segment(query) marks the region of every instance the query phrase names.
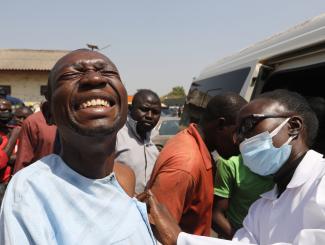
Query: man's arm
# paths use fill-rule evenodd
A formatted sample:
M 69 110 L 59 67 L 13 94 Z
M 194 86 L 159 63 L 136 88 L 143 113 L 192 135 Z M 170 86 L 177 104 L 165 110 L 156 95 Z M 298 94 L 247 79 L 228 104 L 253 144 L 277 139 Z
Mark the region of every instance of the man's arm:
M 231 240 L 235 232 L 228 219 L 226 218 L 225 213 L 227 210 L 229 206 L 229 199 L 227 198 L 223 198 L 215 195 L 214 197 L 213 210 L 213 218 L 212 227 L 217 233 L 221 235 L 221 237 Z
M 156 197 L 157 197 L 158 201 L 165 205 L 174 218 L 179 223 L 185 208 L 184 206 L 187 198 L 190 198 L 194 189 L 194 181 L 192 176 L 186 172 L 181 170 L 173 169 L 169 169 L 171 170 L 162 171 L 157 175 L 155 179 L 150 181 L 151 185 L 149 187 Z
M 15 127 L 10 134 L 8 141 L 6 145 L 3 149 L 0 149 L 0 169 L 4 168 L 7 164 L 14 149 L 16 145 L 17 139 L 19 135 L 21 128 L 19 127 Z
M 234 229 L 231 225 L 225 214 L 229 207 L 229 198 L 232 194 L 234 190 L 235 174 L 235 167 L 231 161 L 219 158 L 217 168 L 215 185 L 214 192 L 213 214 L 212 219 L 212 228 L 223 237 L 227 239 L 231 240 L 234 234 Z
M 114 171 L 116 175 L 116 177 L 119 183 L 125 192 L 131 197 L 133 197 L 135 194 L 135 175 L 132 169 L 124 164 L 118 163 L 119 162 L 115 162 L 114 165 Z

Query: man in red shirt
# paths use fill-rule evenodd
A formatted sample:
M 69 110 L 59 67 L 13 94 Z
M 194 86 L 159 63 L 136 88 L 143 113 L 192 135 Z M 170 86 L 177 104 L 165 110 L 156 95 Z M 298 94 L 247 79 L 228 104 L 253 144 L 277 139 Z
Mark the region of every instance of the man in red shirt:
M 178 222 L 181 228 L 188 233 L 209 236 L 212 219 L 213 189 L 213 170 L 214 164 L 210 152 L 215 150 L 221 155 L 226 158 L 230 157 L 235 151 L 233 142 L 225 140 L 232 137 L 225 137 L 225 135 L 233 134 L 235 129 L 236 117 L 238 110 L 247 102 L 236 93 L 225 93 L 212 98 L 208 104 L 201 121 L 199 125 L 193 124 L 170 139 L 162 150 L 157 160 L 150 180 L 147 186 L 156 196 L 158 200 L 166 206 L 173 216 Z
M 11 104 L 7 99 L 0 98 L 0 183 L 7 183 L 10 178 L 12 170 L 12 162 L 10 161 L 10 157 L 15 148 L 20 129 L 19 127 L 12 127 L 8 126 L 8 124 L 12 118 Z
M 22 126 L 21 134 L 19 138 L 19 142 L 18 149 L 14 171 L 14 173 L 47 155 L 51 154 L 56 151 L 54 151 L 54 146 L 56 135 L 57 130 L 55 125 L 51 125 L 51 126 L 47 124 L 42 112 L 36 112 L 28 117 L 23 123 Z

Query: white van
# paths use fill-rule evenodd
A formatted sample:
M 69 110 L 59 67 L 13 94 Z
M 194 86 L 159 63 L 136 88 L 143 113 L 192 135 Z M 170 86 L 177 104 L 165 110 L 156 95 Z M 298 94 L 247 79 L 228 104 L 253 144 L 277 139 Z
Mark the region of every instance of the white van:
M 273 90 L 279 88 L 283 88 L 296 91 L 307 97 L 321 97 L 325 98 L 325 90 L 321 89 L 322 82 L 325 86 L 325 14 L 307 21 L 284 32 L 257 43 L 235 54 L 225 58 L 204 69 L 198 77 L 192 83 L 185 104 L 181 122 L 183 126 L 191 122 L 198 122 L 202 112 L 210 98 L 223 91 L 233 91 L 238 93 L 249 101 L 257 95 L 263 92 Z

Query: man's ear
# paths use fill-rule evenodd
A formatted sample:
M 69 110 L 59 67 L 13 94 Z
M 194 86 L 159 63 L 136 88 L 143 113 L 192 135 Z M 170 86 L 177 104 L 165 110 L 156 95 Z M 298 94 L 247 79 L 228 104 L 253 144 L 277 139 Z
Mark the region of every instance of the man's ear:
M 299 116 L 294 116 L 290 118 L 289 123 L 289 135 L 292 136 L 297 136 L 302 133 L 303 127 L 303 119 Z
M 55 124 L 51 113 L 50 106 L 49 102 L 47 101 L 46 101 L 41 104 L 41 110 L 44 117 L 48 125 L 53 125 Z
M 221 118 L 217 118 L 215 121 L 217 129 L 221 129 L 220 130 L 224 129 L 224 128 L 226 125 L 226 119 L 223 117 L 219 117 Z

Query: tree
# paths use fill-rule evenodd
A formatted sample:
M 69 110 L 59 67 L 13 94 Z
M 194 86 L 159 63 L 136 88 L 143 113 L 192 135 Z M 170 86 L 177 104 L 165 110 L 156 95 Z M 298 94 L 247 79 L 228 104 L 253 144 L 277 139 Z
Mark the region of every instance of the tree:
M 185 91 L 183 87 L 184 86 L 175 86 L 177 87 L 173 87 L 171 92 L 170 92 L 165 96 L 163 97 L 172 98 L 182 98 L 186 96 Z

